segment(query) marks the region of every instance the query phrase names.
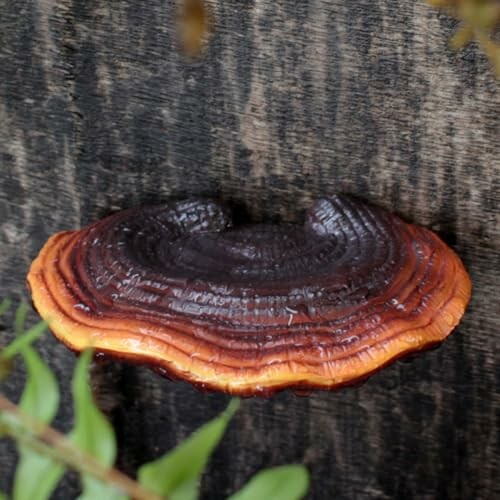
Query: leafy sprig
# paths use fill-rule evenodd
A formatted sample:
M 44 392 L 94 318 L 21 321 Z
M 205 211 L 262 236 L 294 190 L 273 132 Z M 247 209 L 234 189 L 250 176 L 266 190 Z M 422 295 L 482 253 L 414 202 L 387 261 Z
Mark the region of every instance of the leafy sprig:
M 497 0 L 426 0 L 430 5 L 444 10 L 457 19 L 461 21 L 461 25 L 450 40 L 450 45 L 455 49 L 460 49 L 475 39 L 484 51 L 495 71 L 497 78 L 500 78 L 500 43 L 494 39 L 500 27 L 500 2 Z
M 0 373 L 6 375 L 12 372 L 12 358 L 20 354 L 26 367 L 26 384 L 18 406 L 0 393 L 0 437 L 10 437 L 16 441 L 19 457 L 14 479 L 12 500 L 46 500 L 50 497 L 66 471 L 71 468 L 79 473 L 83 490 L 78 500 L 125 500 L 129 499 L 148 500 L 196 500 L 199 495 L 199 482 L 210 456 L 220 441 L 232 417 L 239 407 L 239 400 L 233 399 L 222 414 L 204 425 L 175 448 L 158 459 L 139 468 L 137 481 L 114 468 L 117 447 L 114 429 L 94 403 L 88 383 L 89 371 L 92 355 L 90 350 L 83 353 L 77 361 L 72 382 L 72 394 L 74 402 L 74 428 L 67 436 L 50 427 L 59 407 L 60 393 L 55 375 L 31 345 L 45 331 L 47 324 L 42 322 L 26 330 L 27 306 L 21 305 L 16 312 L 14 324 L 16 338 L 0 351 Z M 267 469 L 255 475 L 242 489 L 231 496 L 229 500 L 259 500 L 266 497 L 281 500 L 298 500 L 306 494 L 309 483 L 308 469 L 301 465 L 290 465 Z M 11 303 L 4 301 L 0 306 L 0 316 L 6 312 Z M 0 492 L 0 500 L 7 500 L 7 496 Z

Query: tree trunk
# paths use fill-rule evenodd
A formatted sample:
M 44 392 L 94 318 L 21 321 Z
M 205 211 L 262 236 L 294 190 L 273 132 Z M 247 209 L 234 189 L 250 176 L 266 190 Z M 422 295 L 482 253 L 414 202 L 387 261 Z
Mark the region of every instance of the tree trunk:
M 0 0 L 0 296 L 27 297 L 24 281 L 28 266 L 48 236 L 59 230 L 76 228 L 123 207 L 197 195 L 221 198 L 251 221 L 299 221 L 315 198 L 337 192 L 349 192 L 401 214 L 407 220 L 435 229 L 462 257 L 474 284 L 473 298 L 463 322 L 440 349 L 417 356 L 411 364 L 395 363 L 358 388 L 300 398 L 286 391 L 268 400 L 246 399 L 203 478 L 204 499 L 223 499 L 262 467 L 293 462 L 308 464 L 312 475 L 311 499 L 490 499 L 499 495 L 500 368 L 498 364 L 500 264 L 500 89 L 484 56 L 473 44 L 456 54 L 447 47 L 454 23 L 419 0 L 253 0 L 212 0 L 214 31 L 205 53 L 191 61 L 178 50 L 174 0 Z M 129 473 L 174 445 L 227 404 L 226 395 L 200 393 L 185 384 L 167 381 L 141 367 L 115 365 L 97 369 L 96 392 L 117 427 L 120 449 L 119 466 Z M 47 335 L 39 345 L 66 390 L 57 425 L 65 431 L 71 426 L 70 397 L 66 394 L 75 357 Z M 0 490 L 11 488 L 15 455 L 13 445 L 0 442 Z M 71 475 L 60 485 L 55 498 L 73 498 L 79 485 Z M 10 396 L 21 392 L 22 378 L 7 383 Z

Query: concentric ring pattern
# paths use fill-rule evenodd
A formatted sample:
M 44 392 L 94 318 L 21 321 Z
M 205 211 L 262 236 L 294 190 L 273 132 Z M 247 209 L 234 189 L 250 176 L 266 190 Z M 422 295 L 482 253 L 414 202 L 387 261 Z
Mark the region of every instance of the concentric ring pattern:
M 243 395 L 266 394 L 288 387 L 301 390 L 314 388 L 331 389 L 362 379 L 400 356 L 432 346 L 447 337 L 462 317 L 471 292 L 470 280 L 458 256 L 431 231 L 407 223 L 385 211 L 345 196 L 335 196 L 319 200 L 310 210 L 303 225 L 258 225 L 234 227 L 227 209 L 212 201 L 197 200 L 125 210 L 78 231 L 58 233 L 50 238 L 30 268 L 28 280 L 35 306 L 57 337 L 73 350 L 80 351 L 88 346 L 117 357 L 148 364 L 169 376 L 184 379 L 202 387 Z

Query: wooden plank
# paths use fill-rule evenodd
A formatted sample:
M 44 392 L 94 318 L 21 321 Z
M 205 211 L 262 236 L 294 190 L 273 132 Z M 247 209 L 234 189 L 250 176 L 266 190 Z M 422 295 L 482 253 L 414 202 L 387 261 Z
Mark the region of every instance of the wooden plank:
M 269 400 L 247 400 L 213 460 L 202 486 L 207 498 L 223 498 L 259 468 L 287 462 L 306 462 L 310 467 L 313 479 L 311 499 L 417 498 L 488 499 L 498 494 L 500 408 L 498 349 L 500 242 L 500 90 L 483 55 L 473 45 L 456 54 L 446 47 L 453 23 L 418 0 L 211 1 L 216 26 L 204 57 L 190 62 L 176 50 L 175 2 L 162 0 L 109 2 L 102 0 L 0 0 L 0 296 L 26 296 L 24 277 L 29 264 L 46 238 L 55 231 L 77 227 L 119 208 L 191 195 L 210 195 L 234 204 L 240 217 L 258 221 L 299 221 L 314 198 L 337 191 L 349 192 L 378 203 L 439 232 L 463 258 L 474 283 L 474 296 L 462 325 L 440 349 L 416 358 L 411 364 L 395 364 L 359 388 L 301 398 L 285 392 Z M 120 465 L 130 471 L 175 443 L 227 404 L 224 396 L 199 393 L 185 385 L 171 383 L 138 367 L 114 367 L 109 376 L 100 373 L 96 384 L 115 421 L 121 442 Z M 63 381 L 69 378 L 73 357 L 48 337 L 42 349 Z M 12 474 L 13 448 L 0 443 L 0 489 L 7 489 Z M 70 477 L 58 491 L 57 499 L 73 497 L 77 483 Z M 71 414 L 67 396 L 58 423 L 67 430 Z M 12 380 L 7 390 L 18 394 L 22 380 Z

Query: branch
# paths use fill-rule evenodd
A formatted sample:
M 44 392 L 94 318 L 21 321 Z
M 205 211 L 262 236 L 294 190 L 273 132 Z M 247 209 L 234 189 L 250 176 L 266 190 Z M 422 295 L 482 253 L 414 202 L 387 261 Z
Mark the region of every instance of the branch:
M 17 406 L 0 393 L 0 417 L 3 412 L 11 418 L 4 418 L 0 420 L 0 430 L 16 440 L 45 455 L 81 473 L 88 474 L 103 482 L 114 486 L 136 500 L 166 500 L 165 497 L 161 497 L 144 489 L 141 485 L 115 468 L 107 468 L 102 465 L 92 456 L 83 452 L 77 447 L 63 434 L 35 419 L 21 412 Z

